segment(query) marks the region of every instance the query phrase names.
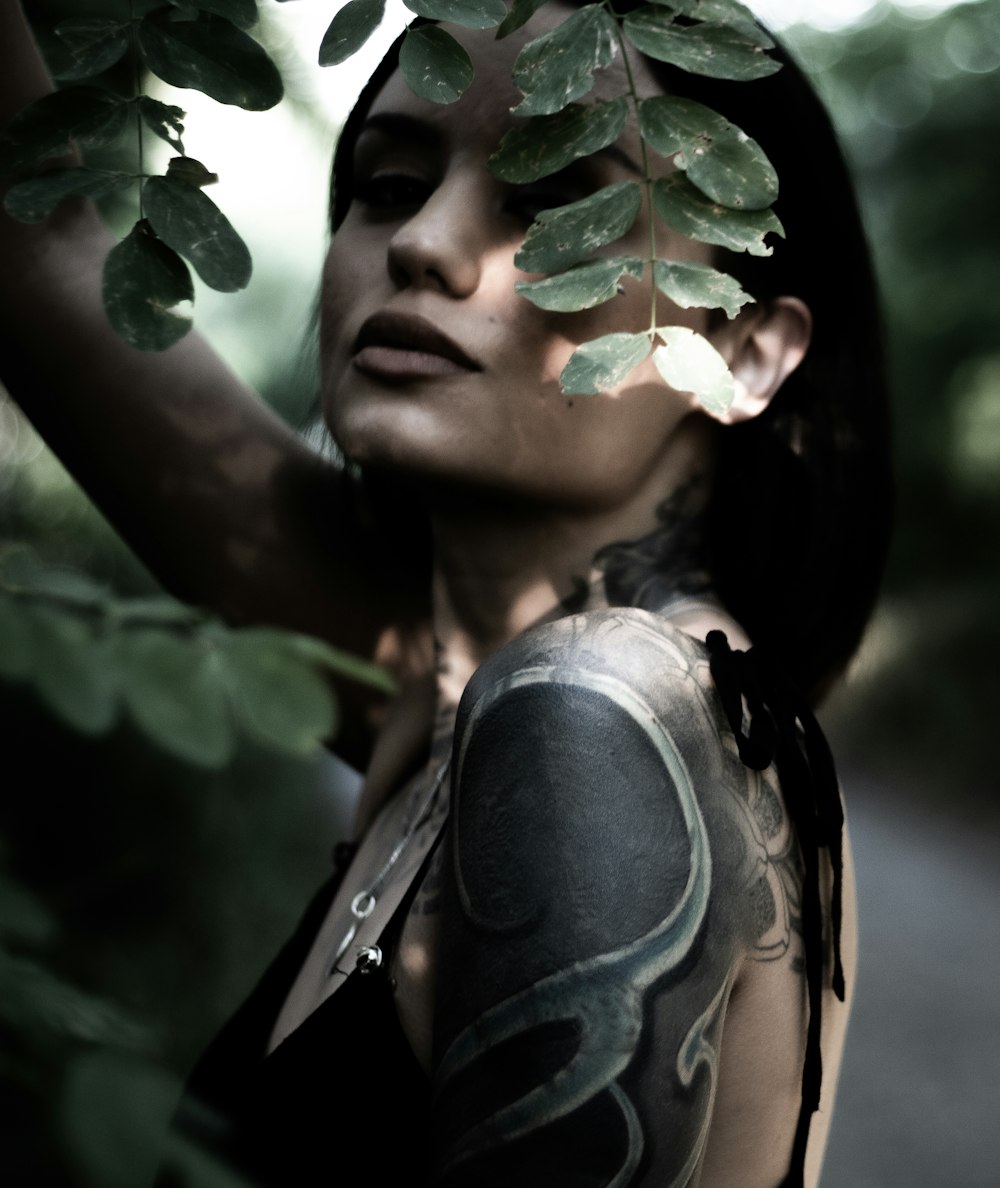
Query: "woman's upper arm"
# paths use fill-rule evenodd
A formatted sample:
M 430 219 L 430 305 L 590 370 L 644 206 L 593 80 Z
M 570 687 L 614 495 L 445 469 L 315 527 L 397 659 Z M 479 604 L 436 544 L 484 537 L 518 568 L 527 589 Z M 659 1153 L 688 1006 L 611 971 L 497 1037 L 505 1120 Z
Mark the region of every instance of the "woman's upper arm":
M 441 1183 L 605 1185 L 687 1183 L 703 1151 L 716 1081 L 718 1044 L 729 992 L 747 944 L 740 846 L 733 835 L 738 817 L 721 808 L 719 740 L 694 682 L 669 667 L 676 659 L 644 639 L 645 671 L 575 646 L 566 655 L 521 654 L 510 667 L 490 666 L 464 699 L 455 752 L 455 801 L 449 881 L 443 908 L 435 1025 L 436 1165 Z

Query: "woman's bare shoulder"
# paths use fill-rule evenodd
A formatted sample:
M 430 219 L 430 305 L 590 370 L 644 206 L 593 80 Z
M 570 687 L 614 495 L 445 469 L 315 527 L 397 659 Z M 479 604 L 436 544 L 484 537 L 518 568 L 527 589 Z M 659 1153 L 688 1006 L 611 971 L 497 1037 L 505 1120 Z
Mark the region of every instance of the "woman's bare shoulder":
M 720 1035 L 729 997 L 744 962 L 762 944 L 778 943 L 780 903 L 761 882 L 760 839 L 776 803 L 755 802 L 742 765 L 726 739 L 703 645 L 654 614 L 615 608 L 562 619 L 525 634 L 486 662 L 465 691 L 456 732 L 450 870 L 443 899 L 435 1064 L 445 1118 L 445 1162 L 482 1176 L 487 1154 L 508 1180 L 521 1170 L 516 1153 L 542 1150 L 614 1175 L 641 1158 L 647 1170 L 634 1183 L 689 1182 L 704 1152 L 711 1121 Z M 488 1128 L 478 1127 L 465 1090 L 471 1083 L 495 1113 Z M 566 1027 L 580 1027 L 584 1038 L 573 1059 L 563 1054 Z M 509 1044 L 519 1060 L 517 1077 L 508 1080 L 502 1054 Z

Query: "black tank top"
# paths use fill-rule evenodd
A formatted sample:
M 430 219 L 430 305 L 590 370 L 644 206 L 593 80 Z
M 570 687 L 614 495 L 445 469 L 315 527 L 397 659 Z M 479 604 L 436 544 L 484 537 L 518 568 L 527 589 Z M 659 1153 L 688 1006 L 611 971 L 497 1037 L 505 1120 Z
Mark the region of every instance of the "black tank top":
M 210 1044 L 191 1074 L 173 1122 L 168 1148 L 156 1188 L 179 1188 L 195 1181 L 187 1169 L 209 1156 L 256 1188 L 334 1188 L 369 1181 L 418 1185 L 426 1182 L 430 1085 L 400 1026 L 389 979 L 381 970 L 364 974 L 357 971 L 270 1054 L 266 1050 L 274 1022 L 302 965 L 346 869 L 346 863 L 315 895 L 298 927 L 245 1002 Z M 408 900 L 396 914 L 404 919 Z

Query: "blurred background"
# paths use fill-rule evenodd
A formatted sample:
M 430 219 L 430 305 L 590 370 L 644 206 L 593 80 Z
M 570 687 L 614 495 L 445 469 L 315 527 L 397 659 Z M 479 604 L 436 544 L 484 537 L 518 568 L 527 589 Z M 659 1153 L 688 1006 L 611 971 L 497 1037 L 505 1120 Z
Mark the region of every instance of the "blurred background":
M 894 392 L 898 478 L 898 525 L 883 601 L 851 676 L 823 711 L 842 770 L 856 851 L 863 931 L 858 990 L 824 1188 L 1000 1186 L 1000 779 L 993 747 L 1000 718 L 1000 49 L 1000 5 L 993 2 L 905 4 L 863 0 L 758 0 L 752 7 L 789 41 L 830 105 L 857 177 L 884 294 Z M 7 1185 L 137 1188 L 148 1183 L 180 1077 L 271 956 L 328 868 L 331 845 L 344 831 L 351 778 L 326 757 L 284 758 L 244 740 L 227 763 L 211 770 L 166 754 L 127 722 L 97 738 L 71 728 L 18 679 L 0 679 L 4 748 L 0 818 L 0 1137 Z M 250 243 L 255 279 L 238 297 L 197 290 L 196 325 L 279 412 L 300 427 L 310 419 L 316 382 L 308 332 L 324 247 L 327 174 L 333 136 L 355 93 L 363 66 L 322 72 L 310 65 L 335 3 L 266 3 L 260 33 L 285 72 L 289 96 L 274 112 L 249 114 L 155 84 L 151 93 L 186 108 L 186 150 L 221 176 L 211 195 Z M 29 556 L 49 573 L 83 574 L 123 599 L 151 596 L 155 586 L 0 390 L 0 544 L 4 558 Z M 41 23 L 81 11 L 73 0 L 40 0 L 28 9 Z M 108 217 L 124 229 L 134 217 L 126 196 L 108 207 Z

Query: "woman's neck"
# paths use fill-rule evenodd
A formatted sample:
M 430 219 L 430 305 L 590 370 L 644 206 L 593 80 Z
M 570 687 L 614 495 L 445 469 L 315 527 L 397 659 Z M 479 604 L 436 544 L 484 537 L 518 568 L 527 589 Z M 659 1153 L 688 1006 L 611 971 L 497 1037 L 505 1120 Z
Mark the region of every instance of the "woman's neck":
M 665 614 L 688 603 L 711 600 L 711 587 L 705 566 L 702 543 L 702 512 L 706 485 L 700 477 L 688 475 L 658 502 L 599 515 L 540 514 L 537 508 L 515 507 L 510 500 L 468 503 L 456 514 L 452 500 L 447 511 L 434 515 L 434 620 L 439 698 L 455 705 L 472 673 L 487 657 L 528 628 L 566 614 L 613 605 L 631 605 Z

